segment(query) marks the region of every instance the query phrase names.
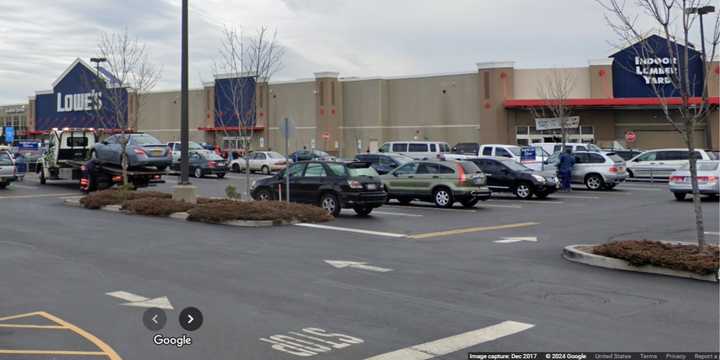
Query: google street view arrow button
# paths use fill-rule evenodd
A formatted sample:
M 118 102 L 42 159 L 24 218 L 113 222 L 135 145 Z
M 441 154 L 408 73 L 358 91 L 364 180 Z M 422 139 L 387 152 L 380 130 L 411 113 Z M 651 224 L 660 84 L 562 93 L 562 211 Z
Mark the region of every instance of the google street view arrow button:
M 188 331 L 194 331 L 201 327 L 203 322 L 203 316 L 201 312 L 197 308 L 193 307 L 189 307 L 182 310 L 179 317 L 179 321 L 182 328 Z
M 164 328 L 167 320 L 165 312 L 161 309 L 157 308 L 150 308 L 145 311 L 143 315 L 143 323 L 145 327 L 152 331 L 158 331 Z

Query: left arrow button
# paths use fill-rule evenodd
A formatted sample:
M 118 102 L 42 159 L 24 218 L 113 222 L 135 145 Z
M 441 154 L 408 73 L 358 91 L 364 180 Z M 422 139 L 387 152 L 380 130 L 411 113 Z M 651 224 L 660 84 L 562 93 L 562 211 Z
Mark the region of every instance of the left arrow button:
M 164 310 L 157 308 L 151 308 L 146 310 L 143 314 L 143 323 L 145 327 L 152 331 L 158 331 L 164 328 L 167 320 Z

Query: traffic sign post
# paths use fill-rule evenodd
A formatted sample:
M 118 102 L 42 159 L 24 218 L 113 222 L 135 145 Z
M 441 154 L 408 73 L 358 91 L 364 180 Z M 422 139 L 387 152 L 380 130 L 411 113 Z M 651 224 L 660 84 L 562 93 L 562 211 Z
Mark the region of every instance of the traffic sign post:
M 295 128 L 294 123 L 290 119 L 286 117 L 281 121 L 280 128 L 281 133 L 285 139 L 286 170 L 285 169 L 286 191 L 286 196 L 287 202 L 290 202 L 290 175 L 289 171 L 290 167 L 289 150 L 289 138 L 294 134 Z M 282 201 L 281 197 L 279 200 Z

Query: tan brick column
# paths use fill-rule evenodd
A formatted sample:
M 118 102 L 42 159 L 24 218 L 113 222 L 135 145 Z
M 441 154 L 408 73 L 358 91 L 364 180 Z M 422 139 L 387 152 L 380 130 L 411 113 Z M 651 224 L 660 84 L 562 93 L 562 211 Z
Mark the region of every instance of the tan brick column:
M 256 109 L 256 127 L 261 127 L 265 129 L 256 133 L 259 141 L 259 136 L 264 138 L 262 149 L 267 149 L 270 145 L 270 135 L 271 133 L 269 129 L 270 124 L 269 119 L 269 113 L 270 99 L 269 86 L 267 79 L 261 78 L 257 80 L 256 87 L 255 103 Z
M 338 72 L 320 72 L 315 74 L 316 92 L 316 148 L 320 149 L 334 155 L 338 155 L 343 145 L 342 140 L 343 112 L 342 106 L 343 100 L 342 87 L 338 80 Z
M 602 58 L 604 59 L 590 60 L 589 63 L 591 94 L 591 98 L 613 98 L 612 65 L 613 58 Z
M 514 62 L 491 62 L 487 63 L 477 63 L 479 84 L 480 92 L 481 116 L 479 120 L 479 143 L 514 143 L 514 138 L 510 139 L 510 130 L 507 123 L 507 112 L 504 107 L 504 101 L 513 99 L 514 95 L 513 81 L 514 77 Z

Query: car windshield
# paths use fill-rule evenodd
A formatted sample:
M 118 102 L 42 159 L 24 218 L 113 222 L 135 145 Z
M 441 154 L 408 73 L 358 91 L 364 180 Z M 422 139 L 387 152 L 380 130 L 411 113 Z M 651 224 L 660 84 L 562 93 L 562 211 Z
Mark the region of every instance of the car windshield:
M 531 171 L 531 169 L 522 164 L 517 162 L 513 160 L 501 160 L 502 164 L 514 171 Z
M 276 152 L 267 152 L 268 157 L 272 159 L 283 159 L 286 157 L 281 154 Z
M 387 156 L 388 156 L 397 162 L 402 165 L 408 162 L 413 161 L 413 159 L 409 157 L 401 155 L 393 154 L 387 154 Z
M 701 162 L 697 162 L 697 167 L 698 171 L 713 171 L 717 170 L 720 163 L 720 162 L 714 161 L 699 161 Z M 690 166 L 689 163 L 682 165 L 681 170 L 689 170 Z
M 521 148 L 516 146 L 509 146 L 505 148 L 510 151 L 514 156 L 521 156 Z
M 162 143 L 156 138 L 150 135 L 146 134 L 135 134 L 130 137 L 129 144 L 136 145 L 142 145 L 140 146 L 149 145 L 161 145 Z
M 204 150 L 204 148 L 197 143 L 195 142 L 189 142 L 188 145 L 188 149 L 191 150 Z M 176 149 L 179 151 L 180 149 L 180 143 L 177 143 Z
M 358 168 L 348 167 L 347 169 L 349 176 L 354 177 L 364 176 L 371 177 L 375 177 L 379 176 L 379 175 L 374 168 L 370 167 L 364 168 Z

